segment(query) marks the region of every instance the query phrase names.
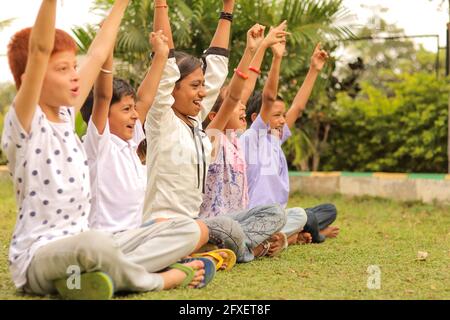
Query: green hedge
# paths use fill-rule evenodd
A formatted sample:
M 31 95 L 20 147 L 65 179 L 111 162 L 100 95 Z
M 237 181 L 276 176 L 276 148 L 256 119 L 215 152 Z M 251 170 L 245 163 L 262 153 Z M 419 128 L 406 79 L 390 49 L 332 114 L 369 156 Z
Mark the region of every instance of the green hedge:
M 321 169 L 325 171 L 352 171 L 419 172 L 442 173 L 447 172 L 447 130 L 448 96 L 449 88 L 446 79 L 437 80 L 434 74 L 418 73 L 413 75 L 405 74 L 400 76 L 398 82 L 388 84 L 389 90 L 389 97 L 383 92 L 367 84 L 363 84 L 361 93 L 354 99 L 345 94 L 339 95 L 337 101 L 337 112 L 334 118 L 328 146 L 322 157 Z

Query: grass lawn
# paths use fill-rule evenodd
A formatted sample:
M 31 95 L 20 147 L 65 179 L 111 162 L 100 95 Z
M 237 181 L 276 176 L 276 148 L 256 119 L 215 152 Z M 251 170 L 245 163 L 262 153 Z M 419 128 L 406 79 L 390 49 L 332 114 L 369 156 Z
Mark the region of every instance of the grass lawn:
M 309 196 L 292 195 L 289 206 L 300 206 L 307 207 L 323 202 L 335 203 L 339 211 L 337 224 L 341 229 L 341 234 L 337 239 L 329 240 L 323 244 L 291 247 L 278 258 L 270 259 L 262 259 L 251 263 L 238 265 L 230 272 L 220 272 L 207 288 L 200 290 L 177 289 L 170 291 L 121 296 L 118 299 L 332 299 L 450 299 L 450 208 L 418 203 L 400 203 L 381 199 L 365 198 L 351 199 L 340 196 L 318 198 Z M 7 257 L 10 238 L 14 226 L 16 209 L 11 184 L 3 179 L 0 184 L 0 299 L 36 299 L 36 297 L 19 295 L 16 291 L 10 277 L 7 265 Z M 371 290 L 367 288 L 368 275 L 367 270 L 370 265 L 377 265 L 381 270 L 381 290 Z M 416 260 L 418 251 L 426 251 L 429 255 L 425 261 Z

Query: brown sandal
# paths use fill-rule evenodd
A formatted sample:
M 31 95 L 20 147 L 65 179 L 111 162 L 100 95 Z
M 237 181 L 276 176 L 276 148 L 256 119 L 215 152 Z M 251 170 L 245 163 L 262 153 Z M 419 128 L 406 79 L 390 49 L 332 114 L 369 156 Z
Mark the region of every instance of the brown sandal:
M 257 255 L 255 255 L 255 258 L 260 258 L 267 255 L 270 249 L 270 242 L 268 240 L 264 240 L 260 245 L 257 246 L 263 246 L 263 248 L 261 252 Z

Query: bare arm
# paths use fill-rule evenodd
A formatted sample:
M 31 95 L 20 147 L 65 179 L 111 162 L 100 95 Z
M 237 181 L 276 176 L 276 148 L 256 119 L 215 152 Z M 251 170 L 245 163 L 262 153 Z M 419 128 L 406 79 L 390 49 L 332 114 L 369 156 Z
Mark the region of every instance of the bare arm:
M 80 109 L 89 93 L 99 73 L 101 67 L 114 47 L 121 20 L 130 0 L 116 0 L 109 15 L 104 21 L 102 26 L 91 45 L 89 49 L 84 63 L 79 72 L 80 78 L 80 93 L 74 105 L 77 111 Z
M 249 77 L 245 84 L 244 88 L 242 89 L 241 102 L 246 105 L 251 95 L 254 90 L 259 74 L 253 71 L 249 71 Z M 259 25 L 259 29 L 255 30 L 254 39 L 249 49 L 252 51 L 254 56 L 264 39 L 265 26 Z M 252 61 L 250 66 L 258 70 L 260 70 L 263 58 L 262 59 Z
M 55 34 L 56 4 L 57 0 L 43 0 L 37 17 L 30 36 L 27 63 L 22 83 L 15 98 L 15 111 L 19 121 L 25 131 L 30 132 L 32 120 L 40 97 L 43 83 L 51 54 L 53 50 Z
M 169 49 L 167 41 L 169 39 L 164 35 L 162 30 L 151 33 L 151 38 L 150 40 L 155 54 L 152 60 L 151 66 L 146 75 L 137 92 L 137 98 L 136 107 L 139 117 L 140 122 L 144 124 L 148 111 L 153 103 L 154 99 L 155 98 L 164 68 L 168 59 Z
M 242 88 L 245 84 L 247 80 L 237 74 L 237 72 L 241 72 L 246 74 L 249 66 L 254 54 L 251 49 L 251 44 L 253 40 L 254 36 L 256 30 L 260 28 L 260 25 L 257 24 L 250 29 L 247 34 L 247 45 L 243 55 L 239 64 L 237 68 L 238 71 L 234 73 L 230 83 L 228 93 L 223 102 L 217 114 L 208 126 L 208 129 L 216 129 L 222 131 L 224 130 L 235 108 L 239 102 L 241 97 L 242 92 Z
M 314 51 L 313 55 L 311 59 L 311 65 L 308 73 L 302 85 L 296 95 L 293 102 L 286 115 L 286 119 L 287 125 L 291 128 L 294 126 L 297 119 L 301 115 L 305 108 L 308 100 L 311 94 L 316 80 L 320 72 L 323 68 L 328 58 L 328 53 L 321 49 L 320 42 L 316 47 Z
M 270 31 L 258 49 L 256 54 L 252 61 L 251 65 L 261 65 L 266 49 L 278 43 L 286 42 L 285 36 L 288 34 L 284 31 L 287 26 L 286 20 L 284 22 L 275 28 L 271 29 Z M 263 121 L 267 123 L 269 120 L 271 105 L 265 105 L 263 103 L 260 114 Z M 276 85 L 278 82 L 277 78 Z M 276 70 L 275 68 L 274 74 Z
M 231 22 L 227 20 L 223 19 L 219 19 L 219 21 L 215 33 L 209 47 L 216 47 L 228 49 L 230 40 L 231 28 Z M 235 0 L 223 0 L 223 11 L 227 13 L 233 13 L 235 2 Z
M 113 93 L 113 74 L 107 72 L 101 71 L 98 77 L 94 86 L 94 98 L 92 114 L 92 120 L 99 134 L 103 134 L 108 119 L 109 109 Z M 110 55 L 104 64 L 102 69 L 112 72 L 113 64 L 113 52 L 111 51 Z
M 273 56 L 271 67 L 262 94 L 262 98 L 261 117 L 266 124 L 270 116 L 270 111 L 273 105 L 276 100 L 278 93 L 279 78 L 280 74 L 282 58 L 285 50 L 286 43 L 282 42 L 272 46 Z
M 169 19 L 168 14 L 168 8 L 166 0 L 154 0 L 154 17 L 153 28 L 154 32 L 161 30 L 163 30 L 163 33 L 167 38 L 169 49 L 175 49 L 174 45 L 172 33 Z

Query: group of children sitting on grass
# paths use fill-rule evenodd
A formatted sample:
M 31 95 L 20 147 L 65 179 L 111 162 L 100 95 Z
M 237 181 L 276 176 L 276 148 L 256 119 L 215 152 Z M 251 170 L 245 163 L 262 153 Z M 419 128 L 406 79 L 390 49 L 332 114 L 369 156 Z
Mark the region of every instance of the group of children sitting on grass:
M 113 77 L 113 53 L 120 22 L 130 0 L 116 0 L 90 47 L 81 67 L 77 68 L 75 42 L 66 32 L 54 28 L 57 0 L 43 0 L 34 27 L 21 30 L 13 36 L 8 48 L 8 58 L 18 92 L 7 114 L 1 141 L 13 179 L 19 211 L 9 253 L 9 265 L 15 286 L 26 293 L 42 295 L 58 292 L 64 299 L 109 299 L 116 292 L 140 292 L 180 287 L 201 288 L 207 285 L 218 270 L 230 270 L 235 264 L 278 255 L 289 245 L 324 242 L 325 238 L 337 236 L 339 229 L 331 225 L 336 218 L 336 209 L 331 203 L 311 208 L 286 208 L 289 195 L 288 166 L 281 146 L 291 135 L 290 130 L 303 112 L 317 77 L 329 56 L 317 45 L 311 59 L 311 66 L 304 82 L 287 112 L 283 101 L 277 93 L 280 69 L 288 34 L 286 21 L 268 31 L 257 23 L 248 30 L 245 50 L 229 84 L 224 85 L 228 72 L 228 59 L 234 0 L 223 0 L 223 7 L 213 39 L 201 59 L 175 51 L 166 0 L 154 0 L 154 21 L 150 41 L 152 48 L 152 63 L 137 91 L 126 81 Z M 253 93 L 265 53 L 270 47 L 273 57 L 271 68 L 262 93 Z M 79 111 L 88 125 L 86 135 L 80 140 L 74 131 L 75 117 Z M 68 283 L 69 271 L 74 265 L 81 271 L 80 286 L 75 288 Z

